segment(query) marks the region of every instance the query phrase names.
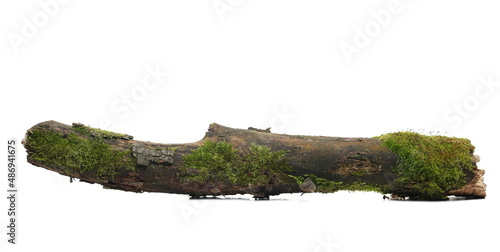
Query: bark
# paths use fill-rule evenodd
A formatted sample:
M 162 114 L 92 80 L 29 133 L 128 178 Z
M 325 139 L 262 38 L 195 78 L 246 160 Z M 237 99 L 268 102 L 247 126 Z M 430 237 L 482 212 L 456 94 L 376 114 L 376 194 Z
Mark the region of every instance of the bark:
M 309 181 L 299 186 L 292 178 L 272 181 L 267 186 L 239 186 L 224 182 L 210 183 L 197 183 L 179 179 L 179 172 L 183 162 L 182 157 L 203 144 L 205 140 L 230 142 L 237 150 L 246 150 L 253 143 L 270 147 L 273 151 L 282 150 L 287 151 L 286 156 L 292 169 L 289 175 L 296 176 L 312 174 L 318 177 L 347 184 L 355 182 L 381 186 L 390 185 L 396 177 L 392 170 L 397 161 L 397 155 L 381 145 L 379 138 L 351 138 L 274 134 L 267 130 L 260 130 L 252 128 L 248 130 L 230 128 L 213 123 L 209 127 L 204 138 L 198 142 L 182 144 L 163 144 L 144 141 L 138 141 L 127 135 L 86 135 L 77 130 L 82 124 L 68 125 L 53 121 L 46 121 L 32 127 L 27 133 L 23 143 L 27 151 L 29 163 L 85 182 L 101 184 L 106 188 L 137 192 L 156 192 L 186 194 L 193 196 L 216 195 L 253 194 L 257 199 L 284 193 L 312 192 L 317 187 Z M 48 133 L 53 132 L 66 136 L 74 134 L 82 138 L 100 137 L 115 150 L 127 152 L 130 157 L 127 161 L 134 169 L 120 169 L 115 176 L 97 176 L 94 172 L 69 169 L 63 164 L 53 165 L 50 161 L 35 158 L 38 150 L 30 144 L 30 136 L 36 131 Z M 450 192 L 447 195 L 464 196 L 482 198 L 486 196 L 483 178 L 484 170 L 478 170 L 474 162 L 475 171 L 467 173 L 467 186 Z M 405 192 L 384 192 L 388 193 L 405 194 Z

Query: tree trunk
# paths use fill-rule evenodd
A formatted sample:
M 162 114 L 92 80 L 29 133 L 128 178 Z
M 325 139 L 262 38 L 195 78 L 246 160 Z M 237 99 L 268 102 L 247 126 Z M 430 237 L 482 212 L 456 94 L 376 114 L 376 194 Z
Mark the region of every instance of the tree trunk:
M 104 131 L 84 126 L 80 124 L 67 125 L 53 121 L 48 121 L 32 126 L 22 141 L 28 153 L 28 163 L 86 182 L 100 184 L 107 188 L 138 192 L 159 192 L 191 195 L 195 197 L 210 195 L 252 194 L 257 198 L 267 198 L 271 195 L 317 191 L 317 185 L 311 184 L 311 179 L 301 182 L 299 178 L 314 177 L 344 185 L 337 188 L 350 190 L 378 188 L 380 192 L 411 196 L 410 192 L 400 188 L 395 191 L 390 186 L 396 178 L 393 168 L 398 160 L 398 156 L 384 147 L 378 138 L 351 138 L 274 134 L 269 131 L 251 128 L 247 130 L 230 128 L 212 123 L 203 139 L 197 142 L 184 144 L 163 144 L 134 140 L 131 136 Z M 183 157 L 204 144 L 206 140 L 229 143 L 242 154 L 253 144 L 268 146 L 274 151 L 285 151 L 291 170 L 286 178 L 275 179 L 264 185 L 236 185 L 226 181 L 218 181 L 203 183 L 185 180 L 180 177 Z M 452 195 L 482 198 L 486 196 L 483 178 L 484 171 L 477 169 L 474 159 L 473 172 L 466 172 L 467 186 L 446 193 Z

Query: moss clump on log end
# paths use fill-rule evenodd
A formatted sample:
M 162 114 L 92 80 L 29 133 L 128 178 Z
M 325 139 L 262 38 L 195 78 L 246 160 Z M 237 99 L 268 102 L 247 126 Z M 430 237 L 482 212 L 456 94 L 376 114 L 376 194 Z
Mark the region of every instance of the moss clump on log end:
M 407 194 L 410 198 L 424 200 L 446 200 L 448 191 L 460 188 L 466 185 L 466 171 L 473 171 L 473 165 L 472 155 L 474 151 L 474 147 L 468 139 L 442 136 L 430 136 L 412 132 L 397 132 L 383 135 L 378 138 L 383 141 L 382 145 L 398 155 L 398 161 L 393 170 L 397 177 L 391 186 L 391 191 L 396 193 L 401 192 L 408 192 Z
M 114 148 L 106 142 L 105 138 L 121 138 L 126 135 L 99 130 L 95 130 L 89 127 L 79 125 L 71 127 L 76 130 L 79 134 L 72 132 L 66 134 L 40 128 L 34 128 L 27 133 L 25 145 L 28 151 L 30 159 L 37 161 L 49 166 L 60 167 L 68 174 L 90 172 L 98 178 L 112 178 L 117 174 L 119 170 L 124 169 L 131 171 L 135 170 L 136 166 L 132 159 L 132 154 L 130 149 L 123 150 Z

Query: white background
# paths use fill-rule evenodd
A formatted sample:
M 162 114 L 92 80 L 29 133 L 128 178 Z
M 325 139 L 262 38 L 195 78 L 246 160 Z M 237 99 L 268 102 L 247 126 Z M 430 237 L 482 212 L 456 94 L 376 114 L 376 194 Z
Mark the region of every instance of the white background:
M 438 130 L 448 135 L 470 138 L 482 160 L 478 165 L 487 171 L 488 196 L 486 200 L 435 202 L 384 202 L 379 194 L 343 192 L 331 195 L 283 195 L 264 202 L 242 199 L 190 201 L 187 196 L 149 193 L 137 194 L 102 189 L 99 185 L 69 182 L 68 178 L 28 164 L 24 149 L 19 145 L 18 244 L 14 246 L 6 242 L 7 201 L 3 196 L 0 205 L 0 251 L 330 251 L 498 251 L 497 230 L 500 225 L 498 201 L 499 163 L 498 155 L 500 92 L 500 15 L 497 1 L 253 1 L 151 1 L 66 1 L 43 7 L 48 1 L 0 1 L 0 70 L 2 123 L 1 140 L 14 137 L 20 141 L 28 128 L 47 119 L 67 123 L 78 122 L 133 135 L 135 139 L 166 143 L 192 142 L 201 139 L 210 123 L 215 122 L 235 128 L 272 127 L 273 132 L 291 134 L 370 137 L 393 131 L 408 129 Z M 150 74 L 147 69 L 157 69 L 162 75 L 146 89 L 142 83 Z M 356 53 L 346 57 L 341 48 L 358 43 Z M 0 188 L 7 188 L 7 171 L 0 172 Z M 378 21 L 374 13 L 390 13 Z M 497 86 L 484 87 L 488 80 Z M 123 102 L 128 95 L 132 102 Z

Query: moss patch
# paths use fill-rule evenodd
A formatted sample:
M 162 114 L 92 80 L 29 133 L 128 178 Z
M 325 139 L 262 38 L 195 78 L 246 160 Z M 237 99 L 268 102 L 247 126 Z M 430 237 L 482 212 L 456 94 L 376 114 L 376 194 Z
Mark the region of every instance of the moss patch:
M 371 171 L 362 170 L 360 171 L 352 170 L 351 170 L 350 169 L 349 174 L 353 176 L 361 177 L 365 175 Z
M 346 183 L 328 180 L 324 178 L 318 177 L 313 174 L 306 174 L 302 176 L 296 176 L 288 175 L 296 181 L 299 186 L 306 180 L 304 179 L 310 178 L 312 182 L 316 185 L 316 191 L 323 193 L 333 193 L 339 191 L 354 191 L 375 192 L 382 193 L 382 189 L 377 186 L 368 184 L 361 182 L 356 182 Z
M 31 159 L 40 161 L 48 165 L 63 168 L 68 174 L 85 172 L 90 171 L 98 177 L 112 177 L 117 174 L 119 169 L 135 170 L 135 164 L 132 160 L 131 150 L 116 150 L 106 143 L 102 136 L 100 137 L 83 137 L 75 133 L 65 135 L 56 132 L 41 130 L 34 130 L 28 133 L 26 145 L 30 152 Z
M 220 182 L 243 186 L 258 186 L 271 184 L 281 179 L 286 178 L 286 172 L 290 171 L 288 161 L 285 157 L 285 151 L 271 151 L 270 147 L 253 144 L 249 147 L 248 154 L 242 155 L 229 143 L 225 142 L 214 142 L 207 139 L 203 145 L 194 150 L 189 154 L 183 157 L 184 162 L 180 170 L 180 178 L 189 181 L 195 181 L 201 183 L 216 183 Z
M 349 191 L 354 191 L 371 192 L 384 193 L 383 188 L 382 190 L 379 186 L 373 185 L 372 185 L 362 182 L 353 182 L 342 186 L 340 190 Z
M 81 134 L 87 136 L 95 137 L 96 138 L 117 139 L 132 139 L 133 137 L 126 134 L 112 132 L 96 128 L 89 127 L 82 124 L 77 123 L 73 123 L 72 128 Z
M 332 193 L 340 190 L 341 186 L 344 182 L 337 182 L 318 177 L 316 175 L 312 174 L 306 174 L 302 176 L 296 176 L 288 175 L 291 177 L 295 180 L 298 185 L 300 185 L 308 178 L 310 178 L 313 183 L 314 183 L 316 187 L 316 191 L 324 193 Z
M 472 153 L 474 152 L 474 148 L 469 139 L 440 136 L 428 136 L 413 132 L 397 132 L 380 136 L 380 140 L 384 142 L 381 144 L 398 155 L 399 160 L 393 170 L 397 177 L 392 186 L 392 191 L 410 191 L 409 196 L 416 199 L 429 200 L 438 200 L 447 199 L 446 192 L 463 187 L 466 183 L 466 176 L 464 171 L 473 171 Z

